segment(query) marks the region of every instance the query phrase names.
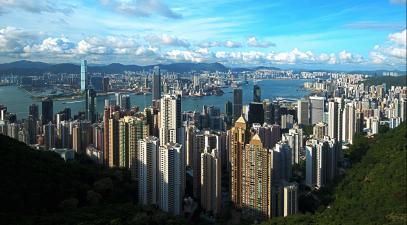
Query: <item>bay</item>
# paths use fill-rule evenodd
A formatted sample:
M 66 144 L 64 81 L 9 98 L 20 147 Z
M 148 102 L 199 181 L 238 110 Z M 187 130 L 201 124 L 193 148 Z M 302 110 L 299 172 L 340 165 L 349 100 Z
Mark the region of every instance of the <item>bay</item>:
M 307 82 L 311 80 L 300 79 L 302 80 L 262 80 L 257 82 L 261 89 L 261 98 L 272 100 L 277 97 L 292 99 L 297 99 L 309 94 L 309 91 L 301 88 L 304 82 Z M 27 92 L 20 88 L 13 86 L 0 86 L 0 105 L 4 105 L 8 107 L 8 112 L 16 113 L 18 119 L 25 119 L 28 115 L 28 108 L 30 104 L 35 103 L 39 105 L 39 109 L 41 114 L 41 102 L 37 100 L 33 100 Z M 222 96 L 187 97 L 182 97 L 182 111 L 201 111 L 204 105 L 219 107 L 222 112 L 224 111 L 224 104 L 228 101 L 233 101 L 233 88 L 229 87 L 223 89 L 224 93 Z M 69 100 L 54 100 L 54 113 L 58 112 L 67 107 L 71 108 L 72 114 L 73 115 L 85 110 L 85 100 L 83 99 Z M 138 106 L 141 110 L 151 105 L 151 95 L 138 95 L 130 93 L 131 107 Z M 243 92 L 243 104 L 249 104 L 253 98 L 253 82 L 249 81 L 247 85 L 242 86 Z M 103 113 L 104 103 L 105 99 L 115 99 L 114 95 L 108 95 L 106 96 L 98 96 L 96 99 L 96 105 L 97 111 L 101 114 Z

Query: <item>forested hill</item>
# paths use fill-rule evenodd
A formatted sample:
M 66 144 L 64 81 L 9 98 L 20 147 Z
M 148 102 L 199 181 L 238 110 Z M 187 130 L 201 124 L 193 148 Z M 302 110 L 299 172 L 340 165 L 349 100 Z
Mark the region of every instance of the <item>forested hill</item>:
M 134 204 L 136 193 L 134 184 L 130 179 L 129 173 L 125 170 L 109 169 L 93 164 L 89 160 L 82 158 L 66 163 L 54 152 L 33 150 L 24 144 L 0 134 L 0 224 L 89 224 L 154 224 L 158 225 L 165 224 L 185 224 L 184 219 L 170 216 L 152 207 L 138 207 Z
M 262 223 L 262 225 L 275 224 L 352 224 L 407 224 L 407 197 L 406 182 L 407 178 L 406 173 L 407 135 L 406 124 L 405 122 L 395 129 L 379 135 L 374 138 L 358 137 L 355 143 L 346 154 L 349 159 L 353 162 L 353 166 L 345 172 L 347 174 L 340 179 L 338 185 L 334 188 L 332 196 L 333 201 L 328 207 L 322 208 L 314 215 L 309 214 L 292 216 L 285 218 L 275 218 Z

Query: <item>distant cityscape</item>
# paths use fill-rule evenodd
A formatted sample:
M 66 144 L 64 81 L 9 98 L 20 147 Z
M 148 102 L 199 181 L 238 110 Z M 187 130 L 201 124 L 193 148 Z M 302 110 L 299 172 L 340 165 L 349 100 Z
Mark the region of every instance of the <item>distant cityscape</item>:
M 77 154 L 85 155 L 97 163 L 108 167 L 125 168 L 129 170 L 137 188 L 136 198 L 139 205 L 155 205 L 163 211 L 188 218 L 200 212 L 200 217 L 209 222 L 215 222 L 224 210 L 231 210 L 232 217 L 259 221 L 274 217 L 284 217 L 299 213 L 299 197 L 329 185 L 339 175 L 345 173 L 350 163 L 343 153 L 354 141 L 356 134 L 371 136 L 378 134 L 381 127 L 395 128 L 407 119 L 407 85 L 389 86 L 384 83 L 379 85 L 367 85 L 362 82 L 370 76 L 362 74 L 323 72 L 294 72 L 290 70 L 276 70 L 264 68 L 252 71 L 228 72 L 193 71 L 185 73 L 166 72 L 155 65 L 151 70 L 118 74 L 89 73 L 87 60 L 82 60 L 78 74 L 6 75 L 0 76 L 0 84 L 17 86 L 30 93 L 33 98 L 41 98 L 41 104 L 27 105 L 28 118 L 19 118 L 0 103 L 0 133 L 25 143 L 35 149 L 56 152 L 66 161 L 73 160 Z M 303 87 L 312 93 L 300 99 L 263 99 L 262 94 L 272 91 L 262 89 L 255 82 L 269 79 L 305 79 Z M 225 87 L 233 87 L 233 98 L 223 103 L 224 108 L 207 105 L 195 111 L 182 111 L 182 97 L 221 96 Z M 54 111 L 54 99 L 70 100 L 84 98 L 83 110 L 74 115 L 67 106 L 61 111 Z M 152 96 L 151 105 L 143 110 L 131 104 L 129 93 Z M 113 94 L 115 100 L 105 99 L 103 115 L 96 111 L 95 97 Z M 243 104 L 243 96 L 247 94 L 241 88 L 253 80 L 252 101 L 247 105 Z M 393 73 L 384 75 L 399 75 Z

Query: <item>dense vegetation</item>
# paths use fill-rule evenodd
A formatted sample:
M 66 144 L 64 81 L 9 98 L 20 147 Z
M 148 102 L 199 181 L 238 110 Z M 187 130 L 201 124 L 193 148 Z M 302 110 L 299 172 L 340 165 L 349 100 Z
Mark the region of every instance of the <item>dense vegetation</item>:
M 318 211 L 314 214 L 303 214 L 292 216 L 285 218 L 275 218 L 262 223 L 263 225 L 274 224 L 366 224 L 407 224 L 407 218 L 406 161 L 407 146 L 406 131 L 406 123 L 404 123 L 397 128 L 371 138 L 358 136 L 354 145 L 344 154 L 352 163 L 352 167 L 346 171 L 345 175 L 339 178 L 335 187 L 330 190 L 333 201 L 327 205 L 322 205 Z
M 23 143 L 17 141 L 4 136 L 0 135 L 0 224 L 158 224 L 182 224 L 186 222 L 181 218 L 170 216 L 152 207 L 139 207 L 134 204 L 136 193 L 135 185 L 131 180 L 127 171 L 118 169 L 108 169 L 94 164 L 85 158 L 79 156 L 77 160 L 65 163 L 57 154 L 52 152 L 32 150 Z
M 392 86 L 396 86 L 405 85 L 407 82 L 407 77 L 406 75 L 402 75 L 400 76 L 374 76 L 370 77 L 363 81 L 364 84 L 367 85 L 379 85 L 385 83 L 388 89 L 389 88 Z

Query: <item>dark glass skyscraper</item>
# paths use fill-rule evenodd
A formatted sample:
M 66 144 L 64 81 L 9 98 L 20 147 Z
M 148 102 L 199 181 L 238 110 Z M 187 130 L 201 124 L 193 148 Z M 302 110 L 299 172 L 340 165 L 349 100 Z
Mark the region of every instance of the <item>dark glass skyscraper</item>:
M 39 108 L 37 104 L 31 104 L 29 107 L 29 115 L 30 115 L 34 118 L 32 119 L 38 120 L 39 118 Z
M 261 102 L 261 91 L 260 87 L 256 84 L 255 83 L 253 90 L 253 102 Z
M 264 114 L 263 103 L 259 102 L 252 102 L 251 104 L 250 102 L 249 109 L 248 118 L 249 126 L 250 126 L 254 123 L 264 124 Z
M 233 122 L 237 120 L 242 114 L 242 102 L 243 92 L 241 88 L 237 88 L 233 90 Z
M 48 124 L 48 123 L 53 121 L 53 100 L 47 97 L 42 100 L 42 124 Z
M 155 66 L 153 71 L 152 82 L 152 100 L 155 101 L 159 100 L 161 97 L 161 85 L 160 70 L 159 66 Z
M 86 109 L 85 116 L 87 120 L 93 123 L 94 123 L 96 119 L 95 110 L 95 103 L 96 91 L 92 88 L 86 90 Z

